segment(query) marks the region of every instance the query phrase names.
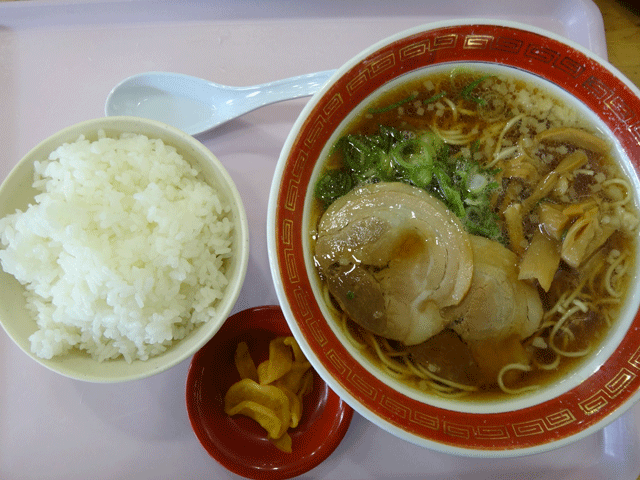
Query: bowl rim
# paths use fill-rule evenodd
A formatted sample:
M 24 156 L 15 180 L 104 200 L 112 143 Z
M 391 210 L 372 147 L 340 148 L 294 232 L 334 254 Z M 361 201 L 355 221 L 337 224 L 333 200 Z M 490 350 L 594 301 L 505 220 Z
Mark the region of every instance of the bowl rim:
M 636 97 L 640 97 L 640 90 L 605 59 L 564 37 L 547 30 L 518 22 L 483 18 L 472 18 L 464 20 L 448 20 L 432 22 L 399 32 L 376 43 L 361 52 L 339 68 L 323 87 L 304 108 L 295 123 L 283 147 L 275 172 L 269 199 L 267 222 L 267 233 L 270 267 L 279 300 L 291 329 L 301 346 L 316 369 L 334 389 L 344 398 L 363 416 L 382 428 L 399 437 L 416 444 L 437 450 L 464 456 L 499 457 L 509 457 L 533 454 L 555 449 L 585 437 L 607 425 L 620 416 L 640 398 L 640 389 L 629 395 L 625 403 L 618 405 L 612 412 L 574 433 L 564 436 L 550 437 L 535 445 L 517 446 L 500 450 L 469 447 L 427 438 L 418 437 L 387 418 L 380 418 L 377 414 L 370 411 L 357 397 L 330 374 L 313 352 L 298 323 L 303 321 L 310 322 L 309 318 L 297 319 L 290 304 L 292 293 L 286 291 L 282 277 L 284 269 L 295 267 L 284 265 L 278 254 L 278 232 L 276 228 L 280 205 L 283 196 L 281 183 L 287 166 L 292 147 L 308 121 L 308 116 L 317 108 L 320 101 L 337 81 L 353 68 L 376 52 L 398 41 L 417 34 L 425 34 L 434 30 L 461 27 L 479 26 L 488 28 L 499 27 L 504 29 L 525 31 L 563 45 L 585 57 L 607 70 Z
M 174 347 L 143 362 L 137 359 L 132 361 L 141 366 L 118 376 L 100 374 L 100 364 L 106 365 L 110 362 L 127 362 L 121 357 L 100 363 L 81 353 L 71 352 L 63 357 L 41 358 L 31 352 L 28 341 L 16 332 L 4 316 L 0 314 L 0 324 L 10 338 L 24 353 L 49 370 L 69 378 L 94 383 L 120 383 L 149 377 L 165 371 L 184 361 L 207 343 L 223 324 L 236 302 L 245 279 L 249 256 L 249 232 L 247 215 L 239 192 L 232 178 L 220 160 L 201 141 L 174 127 L 158 121 L 130 116 L 110 116 L 81 121 L 55 132 L 39 142 L 20 159 L 0 185 L 0 198 L 6 196 L 10 186 L 22 177 L 33 172 L 33 161 L 38 158 L 47 158 L 49 153 L 65 142 L 73 142 L 82 134 L 91 139 L 101 128 L 107 133 L 141 133 L 151 138 L 161 138 L 165 144 L 173 146 L 188 160 L 196 157 L 214 171 L 220 187 L 228 194 L 235 220 L 236 243 L 238 251 L 224 297 L 217 305 L 219 317 L 200 326 L 173 346 L 188 345 L 179 355 Z M 68 359 L 74 356 L 79 357 L 81 363 L 90 360 L 96 363 L 96 371 L 84 372 L 76 370 L 74 361 Z M 201 338 L 192 337 L 193 332 L 201 332 Z M 0 268 L 0 273 L 15 278 Z M 15 212 L 7 210 L 7 215 Z

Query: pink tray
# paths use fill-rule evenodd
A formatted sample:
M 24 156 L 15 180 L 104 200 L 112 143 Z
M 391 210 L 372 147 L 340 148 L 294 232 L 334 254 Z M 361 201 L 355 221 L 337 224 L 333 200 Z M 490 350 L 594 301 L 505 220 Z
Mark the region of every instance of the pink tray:
M 561 34 L 606 58 L 606 47 L 602 19 L 596 6 L 588 0 L 541 0 L 525 2 L 478 0 L 474 2 L 402 0 L 305 1 L 274 0 L 262 3 L 246 0 L 186 1 L 42 1 L 0 2 L 0 109 L 3 127 L 0 131 L 0 181 L 24 154 L 48 135 L 75 122 L 102 116 L 106 95 L 122 78 L 152 69 L 180 72 L 228 84 L 247 85 L 310 72 L 336 68 L 365 47 L 403 29 L 436 20 L 459 17 L 491 17 L 525 22 Z M 61 377 L 32 362 L 0 331 L 0 476 L 1 480 L 173 479 L 236 478 L 207 454 L 191 430 L 185 406 L 185 384 L 189 361 L 149 379 L 118 385 L 87 384 Z M 573 445 L 545 454 L 501 461 L 454 457 L 428 450 L 400 440 L 356 414 L 344 440 L 329 458 L 304 477 L 332 479 L 434 478 L 636 479 L 640 470 L 640 405 L 603 430 Z M 198 138 L 220 158 L 232 175 L 244 199 L 249 220 L 252 247 L 247 280 L 233 313 L 252 307 L 277 303 L 268 264 L 265 238 L 267 201 L 272 177 L 281 146 L 306 99 L 271 105 Z

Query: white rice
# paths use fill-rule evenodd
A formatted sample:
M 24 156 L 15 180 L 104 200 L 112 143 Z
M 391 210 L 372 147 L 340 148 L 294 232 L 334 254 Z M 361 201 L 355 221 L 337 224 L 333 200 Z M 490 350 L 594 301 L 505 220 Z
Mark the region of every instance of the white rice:
M 145 360 L 162 352 L 193 329 L 216 314 L 216 304 L 227 284 L 226 265 L 231 253 L 232 225 L 228 207 L 213 188 L 197 177 L 198 172 L 171 147 L 159 140 L 127 133 L 118 138 L 107 138 L 101 130 L 98 141 L 91 142 L 81 136 L 76 142 L 62 145 L 45 162 L 36 162 L 34 186 L 40 192 L 25 212 L 19 211 L 0 220 L 0 261 L 4 270 L 26 286 L 27 307 L 37 317 L 38 330 L 30 337 L 31 351 L 46 360 L 66 353 L 73 348 L 84 350 L 99 361 L 122 356 L 128 363 L 135 359 Z

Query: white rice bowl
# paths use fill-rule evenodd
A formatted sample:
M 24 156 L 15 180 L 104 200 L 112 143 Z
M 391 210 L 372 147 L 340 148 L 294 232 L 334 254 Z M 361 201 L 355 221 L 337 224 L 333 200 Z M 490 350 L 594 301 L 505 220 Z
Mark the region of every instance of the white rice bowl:
M 10 337 L 27 353 L 47 367 L 71 377 L 94 381 L 116 381 L 147 376 L 166 369 L 194 353 L 215 334 L 235 303 L 246 271 L 248 248 L 246 216 L 232 180 L 216 158 L 204 146 L 186 134 L 161 123 L 128 117 L 110 117 L 72 126 L 37 146 L 16 166 L 0 189 L 0 256 L 3 290 L 0 296 L 0 320 Z

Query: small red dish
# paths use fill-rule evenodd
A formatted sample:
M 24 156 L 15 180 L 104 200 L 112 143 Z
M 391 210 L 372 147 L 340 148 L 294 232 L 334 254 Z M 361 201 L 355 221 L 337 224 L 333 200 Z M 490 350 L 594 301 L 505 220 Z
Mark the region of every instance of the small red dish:
M 234 363 L 235 350 L 239 341 L 246 341 L 256 364 L 268 358 L 269 343 L 274 337 L 292 335 L 279 306 L 265 306 L 244 310 L 228 318 L 218 332 L 192 359 L 186 383 L 186 405 L 192 427 L 199 441 L 211 456 L 229 470 L 244 477 L 258 479 L 286 479 L 305 473 L 318 465 L 332 453 L 344 437 L 353 416 L 353 410 L 329 388 L 319 375 L 315 372 L 313 391 L 304 398 L 302 419 L 297 427 L 289 430 L 293 442 L 292 453 L 288 454 L 280 451 L 267 439 L 266 433 L 254 420 L 238 415 L 231 417 L 225 414 L 223 399 L 229 387 L 240 378 Z

